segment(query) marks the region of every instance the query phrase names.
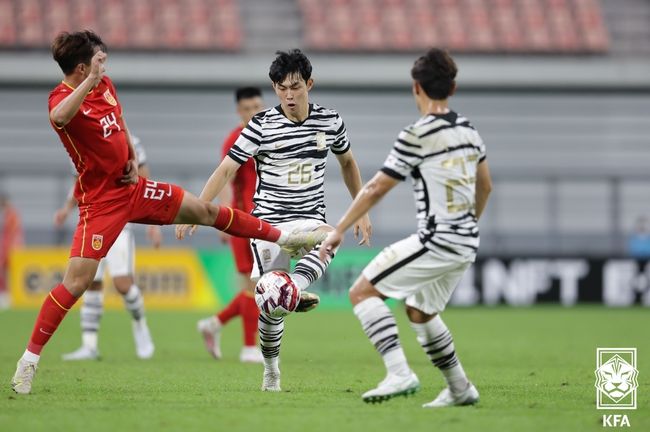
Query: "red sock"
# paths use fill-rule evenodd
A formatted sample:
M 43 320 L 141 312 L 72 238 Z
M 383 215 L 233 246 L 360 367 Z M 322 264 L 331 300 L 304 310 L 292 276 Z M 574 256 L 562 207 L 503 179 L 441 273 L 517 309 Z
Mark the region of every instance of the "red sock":
M 241 310 L 240 306 L 241 302 L 241 297 L 243 293 L 240 292 L 237 296 L 234 297 L 231 301 L 217 316 L 217 317 L 222 324 L 225 324 L 233 318 L 241 314 Z
M 256 346 L 256 337 L 258 329 L 259 310 L 256 303 L 253 295 L 249 293 L 242 293 L 242 298 L 240 301 L 240 312 L 242 319 L 244 338 L 244 346 Z
M 217 229 L 237 237 L 252 238 L 273 242 L 277 241 L 280 237 L 281 231 L 268 223 L 257 218 L 242 211 L 225 206 L 219 206 L 219 213 L 213 225 Z
M 70 308 L 74 305 L 77 300 L 64 286 L 63 284 L 59 284 L 46 296 L 36 321 L 30 341 L 27 347 L 27 350 L 39 356 L 44 346 L 54 333 Z

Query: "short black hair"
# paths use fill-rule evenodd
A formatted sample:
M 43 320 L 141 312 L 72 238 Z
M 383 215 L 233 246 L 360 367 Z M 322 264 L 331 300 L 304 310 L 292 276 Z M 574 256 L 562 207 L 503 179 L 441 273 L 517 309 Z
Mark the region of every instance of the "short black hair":
M 312 71 L 312 66 L 309 60 L 301 50 L 297 49 L 294 49 L 287 52 L 279 51 L 276 52 L 276 58 L 270 66 L 269 75 L 272 82 L 277 84 L 283 82 L 287 76 L 297 73 L 302 77 L 305 82 L 310 79 Z
M 411 70 L 411 75 L 414 80 L 418 82 L 426 94 L 432 99 L 440 100 L 448 98 L 452 94 L 455 87 L 455 79 L 458 70 L 454 61 L 448 52 L 444 50 L 436 48 L 431 48 L 427 53 L 416 60 Z
M 236 89 L 235 94 L 235 101 L 238 102 L 243 99 L 248 99 L 258 97 L 262 97 L 262 93 L 260 88 L 251 86 L 241 87 Z
M 95 48 L 99 47 L 103 52 L 107 52 L 107 47 L 98 35 L 90 30 L 86 30 L 72 33 L 66 32 L 58 33 L 51 46 L 51 50 L 54 59 L 58 64 L 65 75 L 72 73 L 78 64 L 82 63 L 89 65 L 92 58 L 95 53 Z

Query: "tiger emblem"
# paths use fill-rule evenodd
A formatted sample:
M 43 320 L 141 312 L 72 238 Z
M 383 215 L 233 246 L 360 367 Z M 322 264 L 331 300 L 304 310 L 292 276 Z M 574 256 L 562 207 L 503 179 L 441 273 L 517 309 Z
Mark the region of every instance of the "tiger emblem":
M 639 372 L 619 355 L 614 355 L 606 362 L 601 365 L 595 372 L 597 380 L 595 385 L 598 390 L 607 396 L 613 401 L 617 403 L 634 391 L 638 386 L 637 376 Z

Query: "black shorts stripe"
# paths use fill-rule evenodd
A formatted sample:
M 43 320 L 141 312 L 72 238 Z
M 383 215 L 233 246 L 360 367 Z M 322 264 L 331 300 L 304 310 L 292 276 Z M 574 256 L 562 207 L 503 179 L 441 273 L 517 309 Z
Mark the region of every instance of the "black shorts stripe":
M 423 248 L 419 250 L 415 253 L 400 261 L 394 265 L 384 271 L 375 277 L 370 281 L 374 285 L 380 282 L 380 281 L 394 272 L 405 266 L 416 259 L 428 252 L 428 249 L 423 247 Z
M 257 250 L 256 243 L 253 241 L 251 244 L 252 249 L 258 269 L 260 276 L 264 274 L 264 271 L 259 254 Z

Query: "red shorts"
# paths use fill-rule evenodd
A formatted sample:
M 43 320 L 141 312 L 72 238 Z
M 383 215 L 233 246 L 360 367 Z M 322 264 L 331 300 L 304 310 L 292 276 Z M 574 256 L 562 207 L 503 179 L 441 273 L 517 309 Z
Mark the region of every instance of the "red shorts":
M 123 198 L 106 202 L 85 204 L 79 207 L 79 222 L 73 238 L 70 256 L 88 258 L 99 260 L 105 256 L 127 223 L 132 222 L 145 224 L 166 225 L 172 223 L 180 208 L 184 194 L 184 190 L 178 186 L 166 183 L 158 182 L 140 177 L 138 183 L 124 188 Z
M 253 258 L 249 239 L 232 236 L 230 238 L 231 248 L 237 269 L 239 273 L 251 275 L 250 274 L 253 268 Z

